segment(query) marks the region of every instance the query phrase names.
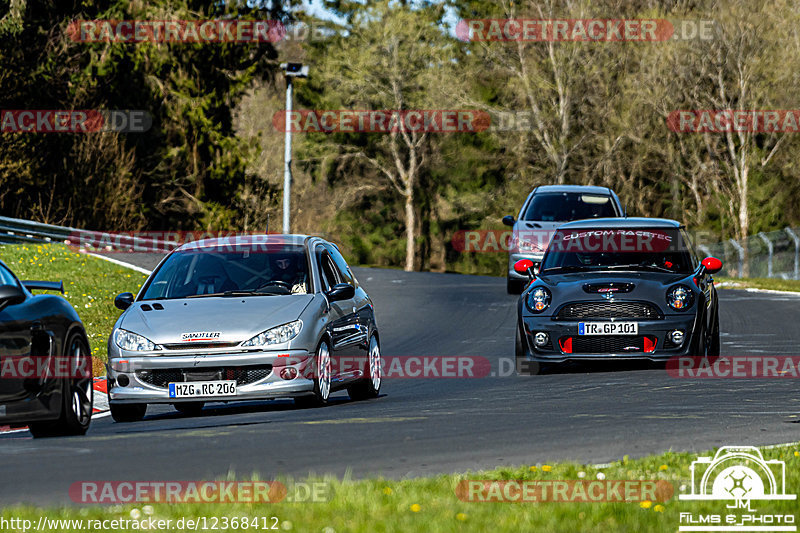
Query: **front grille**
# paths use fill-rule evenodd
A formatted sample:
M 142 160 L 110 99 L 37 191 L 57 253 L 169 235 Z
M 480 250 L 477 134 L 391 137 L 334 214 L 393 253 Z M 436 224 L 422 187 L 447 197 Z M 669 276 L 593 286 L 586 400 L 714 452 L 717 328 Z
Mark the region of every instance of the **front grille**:
M 137 370 L 136 377 L 143 382 L 161 388 L 167 388 L 168 384 L 174 382 L 208 381 L 227 380 L 235 380 L 238 385 L 247 385 L 266 378 L 272 371 L 272 365 L 261 365 L 257 366 L 217 368 L 171 369 Z
M 572 338 L 572 353 L 580 354 L 601 353 L 613 353 L 644 352 L 644 336 L 595 336 L 591 337 L 581 336 Z
M 656 319 L 663 318 L 657 307 L 652 304 L 644 302 L 623 302 L 599 301 L 597 302 L 583 302 L 568 304 L 561 308 L 557 315 L 557 319 L 564 320 L 591 319 L 610 319 L 614 318 L 629 319 L 637 318 L 640 319 Z
M 221 342 L 209 343 L 187 342 L 185 343 L 180 343 L 162 344 L 163 347 L 168 350 L 192 350 L 203 349 L 226 348 L 235 347 L 240 343 L 234 342 Z

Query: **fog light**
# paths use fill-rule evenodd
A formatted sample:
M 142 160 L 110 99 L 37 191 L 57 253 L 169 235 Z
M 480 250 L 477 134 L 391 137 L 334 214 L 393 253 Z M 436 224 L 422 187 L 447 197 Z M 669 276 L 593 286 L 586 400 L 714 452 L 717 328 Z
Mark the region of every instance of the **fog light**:
M 549 337 L 547 333 L 543 332 L 537 332 L 534 336 L 534 342 L 537 347 L 544 347 L 549 341 Z
M 677 345 L 681 345 L 684 342 L 685 334 L 683 330 L 675 330 L 670 333 L 670 339 L 673 343 Z
M 124 374 L 122 374 L 117 377 L 117 382 L 121 387 L 125 387 L 129 385 L 130 381 L 128 376 Z
M 291 380 L 296 378 L 298 374 L 297 368 L 292 367 L 284 367 L 280 372 L 280 377 L 285 380 Z

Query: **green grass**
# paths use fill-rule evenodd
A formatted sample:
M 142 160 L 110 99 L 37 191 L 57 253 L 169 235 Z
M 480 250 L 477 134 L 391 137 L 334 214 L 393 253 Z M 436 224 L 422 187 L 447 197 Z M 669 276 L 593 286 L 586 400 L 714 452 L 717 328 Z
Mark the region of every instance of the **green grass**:
M 41 517 L 71 519 L 107 519 L 139 517 L 176 520 L 182 517 L 278 517 L 280 531 L 306 531 L 371 532 L 563 531 L 677 531 L 680 512 L 727 514 L 724 502 L 694 502 L 677 500 L 682 488 L 688 491 L 689 465 L 697 456 L 687 453 L 667 453 L 638 459 L 623 459 L 602 467 L 568 463 L 505 468 L 482 472 L 393 481 L 382 479 L 358 480 L 324 478 L 330 485 L 331 498 L 325 503 L 223 504 L 149 504 L 106 506 L 76 506 L 45 509 L 27 506 L 8 508 L 0 511 L 1 518 L 25 518 L 35 522 Z M 666 502 L 596 503 L 472 503 L 459 500 L 455 492 L 458 481 L 469 479 L 567 480 L 596 479 L 600 472 L 609 480 L 637 479 L 664 480 L 674 484 L 674 496 Z M 762 450 L 766 459 L 778 459 L 786 462 L 786 493 L 800 493 L 800 453 L 797 445 Z M 794 514 L 797 510 L 797 501 L 768 502 L 760 501 L 753 506 L 759 513 Z M 103 477 L 87 474 L 87 480 Z
M 65 245 L 47 245 L 27 244 L 0 246 L 0 257 L 22 281 L 27 279 L 53 281 L 63 280 L 65 291 L 64 296 L 77 311 L 85 326 L 93 356 L 104 361 L 107 360 L 106 342 L 116 320 L 121 313 L 113 304 L 114 297 L 119 293 L 128 291 L 136 293 L 147 277 L 140 273 L 95 257 L 79 253 L 75 249 Z
M 717 284 L 724 282 L 727 284 L 725 288 L 752 288 L 774 290 L 800 292 L 800 280 L 787 280 L 771 278 L 742 278 L 714 277 Z

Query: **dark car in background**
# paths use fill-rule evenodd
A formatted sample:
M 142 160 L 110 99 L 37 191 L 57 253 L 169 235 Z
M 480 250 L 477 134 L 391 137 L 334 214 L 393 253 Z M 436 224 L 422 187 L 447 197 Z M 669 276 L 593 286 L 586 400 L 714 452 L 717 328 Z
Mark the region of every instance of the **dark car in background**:
M 537 373 L 546 365 L 572 360 L 625 359 L 664 361 L 674 356 L 718 356 L 720 351 L 718 299 L 712 276 L 721 269 L 722 263 L 714 257 L 699 261 L 685 228 L 675 221 L 643 218 L 615 218 L 577 221 L 562 225 L 555 232 L 536 275 L 531 260 L 522 260 L 516 266 L 518 272 L 533 279 L 519 300 L 516 334 L 516 350 L 517 364 L 522 373 Z
M 507 292 L 512 295 L 521 293 L 528 279 L 514 270 L 514 264 L 523 259 L 530 259 L 537 268 L 543 257 L 550 238 L 557 227 L 566 222 L 582 219 L 604 218 L 624 216 L 624 210 L 617 195 L 610 188 L 593 186 L 569 185 L 549 185 L 536 187 L 527 198 L 520 211 L 517 219 L 510 215 L 505 216 L 502 221 L 506 225 L 512 227 L 513 234 L 509 254 L 507 276 Z
M 20 281 L 4 263 L 0 260 L 0 425 L 28 426 L 34 437 L 85 434 L 90 424 L 93 409 L 92 364 L 88 340 L 82 322 L 73 308 L 64 298 L 54 295 L 34 295 L 31 290 L 57 290 L 63 293 L 63 282 Z

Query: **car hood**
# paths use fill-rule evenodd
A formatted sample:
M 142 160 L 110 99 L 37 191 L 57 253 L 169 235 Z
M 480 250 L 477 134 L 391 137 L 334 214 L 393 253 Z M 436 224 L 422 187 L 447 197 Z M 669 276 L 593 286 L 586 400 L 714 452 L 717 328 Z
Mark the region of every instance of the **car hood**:
M 615 297 L 619 300 L 649 300 L 664 308 L 666 291 L 669 287 L 686 279 L 690 274 L 675 274 L 655 272 L 620 272 L 618 273 L 572 273 L 556 275 L 542 276 L 538 279 L 544 284 L 552 289 L 553 301 L 556 305 L 572 301 L 581 301 L 604 300 L 603 293 L 599 292 L 588 292 L 584 289 L 584 285 L 603 286 L 612 284 L 617 285 L 627 283 L 632 284 L 633 288 L 628 292 L 616 292 Z M 687 285 L 694 289 L 695 285 L 691 282 Z
M 282 295 L 278 296 L 222 297 L 191 298 L 171 300 L 137 301 L 123 315 L 119 327 L 146 337 L 157 344 L 192 343 L 184 340 L 184 334 L 193 334 L 194 342 L 201 342 L 208 337 L 214 340 L 205 342 L 240 342 L 248 339 L 267 329 L 296 320 L 313 299 L 315 295 Z M 152 306 L 159 303 L 163 309 L 142 310 L 143 305 Z M 206 333 L 212 335 L 197 335 Z

